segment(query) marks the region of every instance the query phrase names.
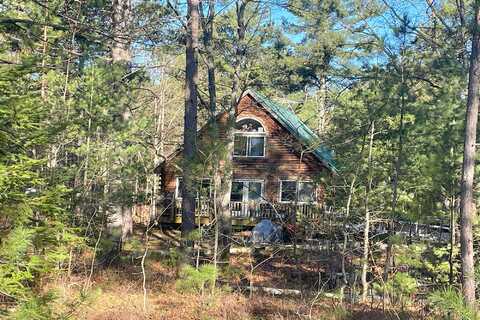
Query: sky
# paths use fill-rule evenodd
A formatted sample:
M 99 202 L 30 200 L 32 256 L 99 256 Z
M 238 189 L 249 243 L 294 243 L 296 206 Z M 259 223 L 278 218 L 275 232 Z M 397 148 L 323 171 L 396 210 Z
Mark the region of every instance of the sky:
M 425 0 L 385 0 L 398 15 L 402 17 L 406 16 L 413 27 L 420 24 L 428 19 L 429 9 Z M 398 20 L 392 10 L 387 9 L 383 15 L 369 19 L 368 23 L 372 31 L 387 41 L 385 42 L 395 45 L 395 41 L 398 41 L 393 32 L 394 28 L 392 24 Z M 270 7 L 273 23 L 280 27 L 284 21 L 296 23 L 298 19 L 283 6 L 279 5 L 277 0 L 272 0 Z M 146 52 L 142 53 L 138 52 L 139 54 L 136 59 L 136 62 L 141 65 L 147 65 L 151 59 Z M 217 12 L 223 12 L 231 8 L 235 2 L 234 0 L 228 0 L 218 5 Z M 299 33 L 295 34 L 285 32 L 285 34 L 293 43 L 300 43 L 303 38 L 303 34 Z M 381 64 L 382 57 L 377 57 L 374 59 L 380 59 L 376 62 Z M 184 5 L 182 5 L 180 10 L 184 12 Z M 358 63 L 364 63 L 364 61 Z

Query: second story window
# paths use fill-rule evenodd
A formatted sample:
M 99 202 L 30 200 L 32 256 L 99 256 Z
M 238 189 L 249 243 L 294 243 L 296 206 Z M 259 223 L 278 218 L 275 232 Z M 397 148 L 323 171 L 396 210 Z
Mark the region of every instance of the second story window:
M 262 125 L 258 121 L 251 119 L 243 119 L 238 121 L 236 125 L 234 145 L 234 156 L 239 157 L 265 157 L 265 148 L 266 134 Z

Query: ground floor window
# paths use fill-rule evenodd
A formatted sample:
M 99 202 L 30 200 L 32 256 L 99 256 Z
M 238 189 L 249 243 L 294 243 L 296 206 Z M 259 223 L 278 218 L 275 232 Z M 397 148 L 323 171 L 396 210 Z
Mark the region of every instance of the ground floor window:
M 302 203 L 315 202 L 315 185 L 313 182 L 305 181 L 283 180 L 280 183 L 280 202 L 297 202 Z
M 211 180 L 208 178 L 203 178 L 196 181 L 195 182 L 196 198 L 204 198 L 211 197 L 212 195 L 212 187 Z M 175 196 L 177 199 L 181 199 L 182 197 L 183 183 L 183 178 L 181 177 L 177 177 L 176 180 L 176 185 Z
M 264 185 L 263 181 L 255 180 L 256 181 L 250 180 L 234 180 L 232 184 L 231 199 L 232 202 L 240 202 L 259 201 L 263 199 L 263 185 Z

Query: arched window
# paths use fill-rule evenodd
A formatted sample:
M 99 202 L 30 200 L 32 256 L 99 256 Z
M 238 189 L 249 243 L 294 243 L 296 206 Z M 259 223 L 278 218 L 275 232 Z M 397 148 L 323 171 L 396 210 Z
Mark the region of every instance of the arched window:
M 266 136 L 265 131 L 261 123 L 253 119 L 248 118 L 240 120 L 236 123 L 235 139 L 234 148 L 234 156 L 239 157 L 265 157 L 265 142 Z

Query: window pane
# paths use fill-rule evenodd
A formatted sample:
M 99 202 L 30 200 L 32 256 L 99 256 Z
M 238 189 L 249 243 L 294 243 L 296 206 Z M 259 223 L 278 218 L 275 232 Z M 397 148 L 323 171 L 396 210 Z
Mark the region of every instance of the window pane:
M 196 197 L 210 197 L 211 195 L 211 184 L 210 179 L 202 179 L 199 181 L 194 181 L 195 188 L 196 192 Z M 182 177 L 178 177 L 177 180 L 177 190 L 176 197 L 178 198 L 182 198 L 183 190 L 183 185 L 184 185 Z
M 281 186 L 281 201 L 295 201 L 296 189 L 296 182 L 294 181 L 282 181 Z
M 234 144 L 234 155 L 239 156 L 246 156 L 247 154 L 247 138 L 246 136 L 238 135 L 239 134 L 235 135 Z
M 199 196 L 200 197 L 206 198 L 211 196 L 211 184 L 210 179 L 202 179 L 199 184 L 198 190 Z
M 313 183 L 309 182 L 300 182 L 299 184 L 299 188 L 298 192 L 299 202 L 312 202 L 316 199 L 314 199 L 315 187 Z
M 252 119 L 243 119 L 236 123 L 236 129 L 237 131 L 248 132 L 264 132 L 264 130 L 262 126 L 259 122 Z
M 250 201 L 253 200 L 261 200 L 261 194 L 262 184 L 259 182 L 249 182 L 248 187 L 248 198 Z
M 264 137 L 249 137 L 250 141 L 249 156 L 264 156 Z
M 243 182 L 234 181 L 232 184 L 231 197 L 231 201 L 238 202 L 244 201 L 243 200 Z
M 183 182 L 183 181 L 182 177 L 178 177 L 177 180 L 177 192 L 176 197 L 178 198 L 182 198 Z

